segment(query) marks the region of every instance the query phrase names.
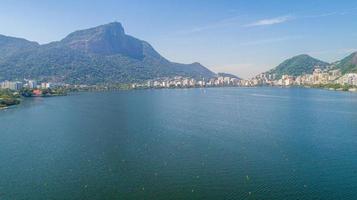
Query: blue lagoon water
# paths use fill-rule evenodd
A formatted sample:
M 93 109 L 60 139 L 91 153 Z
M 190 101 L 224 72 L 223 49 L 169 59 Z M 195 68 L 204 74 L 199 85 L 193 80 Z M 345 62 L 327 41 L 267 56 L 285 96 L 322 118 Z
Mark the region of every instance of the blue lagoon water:
M 18 107 L 0 112 L 0 199 L 8 200 L 77 199 L 153 199 L 157 200 L 178 199 L 265 199 L 304 200 L 317 199 L 326 200 L 345 199 L 357 199 L 357 94 L 311 89 L 245 88 L 212 88 L 208 89 L 144 90 L 99 93 L 80 93 L 64 97 L 27 99 Z

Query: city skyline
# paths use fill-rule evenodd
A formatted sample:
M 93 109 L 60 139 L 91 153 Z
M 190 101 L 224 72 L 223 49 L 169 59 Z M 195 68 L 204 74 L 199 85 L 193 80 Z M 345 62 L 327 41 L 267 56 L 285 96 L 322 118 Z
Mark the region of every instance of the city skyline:
M 199 62 L 215 72 L 229 72 L 244 78 L 248 78 L 272 68 L 287 58 L 300 54 L 308 54 L 319 59 L 330 62 L 336 61 L 357 50 L 356 44 L 357 40 L 356 28 L 357 8 L 357 3 L 350 1 L 332 1 L 327 4 L 323 1 L 304 1 L 283 3 L 283 1 L 267 2 L 257 1 L 253 2 L 233 1 L 218 2 L 214 1 L 198 1 L 194 2 L 184 1 L 173 1 L 169 3 L 162 1 L 147 2 L 133 1 L 107 1 L 103 3 L 95 1 L 88 5 L 85 1 L 70 2 L 66 1 L 57 2 L 38 1 L 34 2 L 28 1 L 3 1 L 0 10 L 0 34 L 19 37 L 38 42 L 42 44 L 60 40 L 73 31 L 114 21 L 121 22 L 128 34 L 147 41 L 165 57 L 173 61 L 186 63 Z

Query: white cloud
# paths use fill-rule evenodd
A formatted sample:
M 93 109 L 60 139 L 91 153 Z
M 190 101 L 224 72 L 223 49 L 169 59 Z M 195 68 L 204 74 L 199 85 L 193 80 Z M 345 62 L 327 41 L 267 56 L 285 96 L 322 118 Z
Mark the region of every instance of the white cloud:
M 247 27 L 261 26 L 265 26 L 279 24 L 286 22 L 293 19 L 293 17 L 289 15 L 285 15 L 287 16 L 282 16 L 274 18 L 267 19 L 263 19 L 252 23 L 250 24 L 244 25 Z
M 265 26 L 274 25 L 284 23 L 293 20 L 300 19 L 317 18 L 321 18 L 339 15 L 343 15 L 356 14 L 357 7 L 354 7 L 352 8 L 340 11 L 335 11 L 329 12 L 313 15 L 299 16 L 295 16 L 289 15 L 281 16 L 273 18 L 262 19 L 252 23 L 245 25 L 245 27 Z

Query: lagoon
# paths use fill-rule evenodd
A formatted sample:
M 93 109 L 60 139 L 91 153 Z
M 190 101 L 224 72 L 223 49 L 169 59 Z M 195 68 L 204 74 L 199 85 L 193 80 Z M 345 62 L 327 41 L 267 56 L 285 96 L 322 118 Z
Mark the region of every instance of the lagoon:
M 209 88 L 207 89 L 183 89 L 137 90 L 113 92 L 76 93 L 63 97 L 27 99 L 15 108 L 0 111 L 0 199 L 23 199 L 30 200 L 53 199 L 265 199 L 325 199 L 357 199 L 357 94 L 353 93 L 301 88 Z

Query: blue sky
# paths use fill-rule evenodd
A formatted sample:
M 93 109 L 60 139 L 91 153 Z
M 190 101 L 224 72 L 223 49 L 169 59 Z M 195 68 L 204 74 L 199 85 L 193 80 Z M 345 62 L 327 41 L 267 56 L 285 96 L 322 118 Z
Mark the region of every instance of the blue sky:
M 127 33 L 151 43 L 157 51 L 172 61 L 186 63 L 199 62 L 216 72 L 229 72 L 247 78 L 273 67 L 285 59 L 298 54 L 306 53 L 323 60 L 331 62 L 342 58 L 350 53 L 357 50 L 357 1 L 309 0 L 290 1 L 284 0 L 259 1 L 255 0 L 244 1 L 234 0 L 120 0 L 113 1 L 67 0 L 56 1 L 52 0 L 24 0 L 20 1 L 10 0 L 0 0 L 0 34 L 20 37 L 43 43 L 59 40 L 72 31 L 95 26 L 115 21 L 121 22 Z

